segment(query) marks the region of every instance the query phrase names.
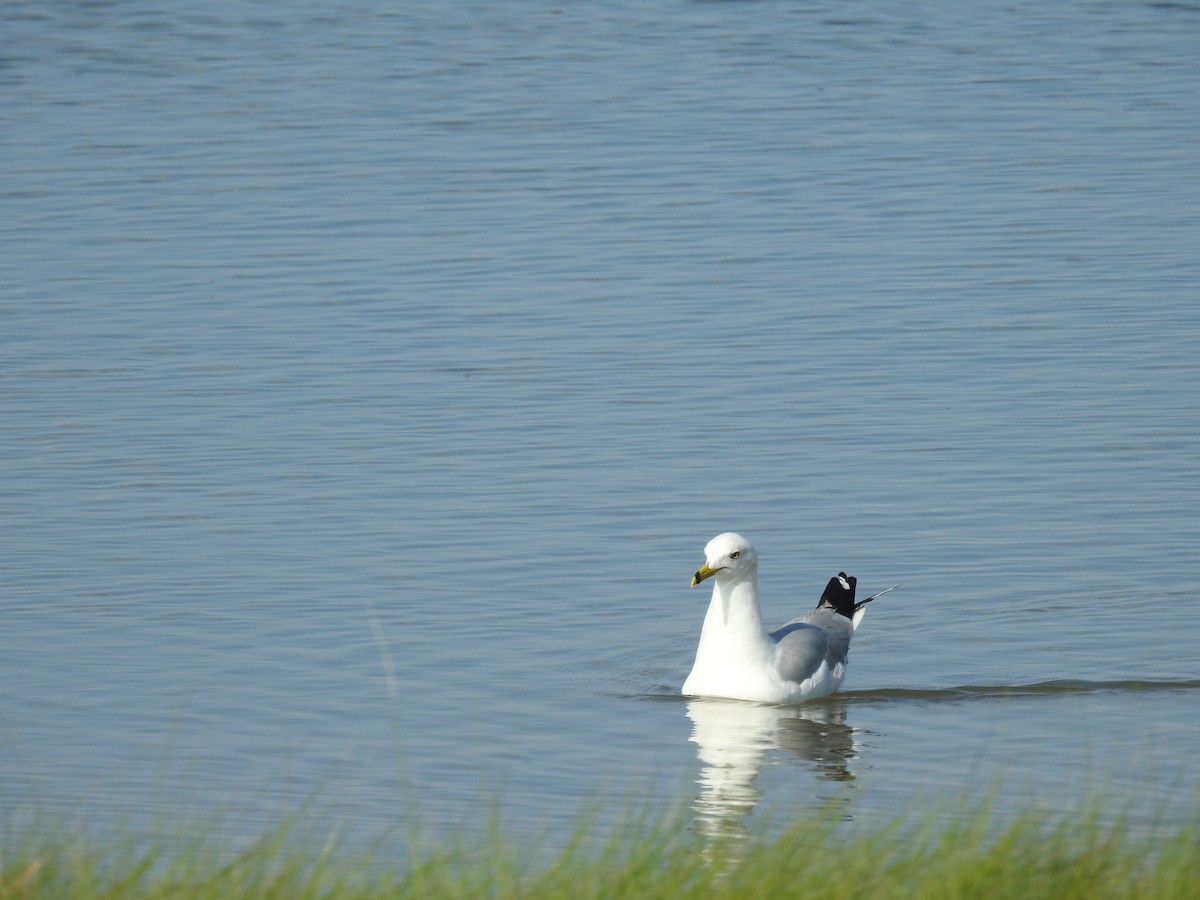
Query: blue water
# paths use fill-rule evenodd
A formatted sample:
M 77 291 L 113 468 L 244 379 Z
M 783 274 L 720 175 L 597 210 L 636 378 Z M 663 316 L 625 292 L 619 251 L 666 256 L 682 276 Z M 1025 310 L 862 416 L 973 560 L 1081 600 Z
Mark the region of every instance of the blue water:
M 1152 818 L 1195 818 L 1200 730 L 1200 252 L 1200 7 L 1183 3 L 938 5 L 653 2 L 585 4 L 213 4 L 186 14 L 131 0 L 110 4 L 7 3 L 0 73 L 0 803 L 10 814 L 49 807 L 97 823 L 220 811 L 256 827 L 319 795 L 352 827 L 454 829 L 496 806 L 516 834 L 558 828 L 594 800 L 638 793 L 718 830 L 834 804 L 846 821 L 883 821 L 911 809 L 914 796 L 995 794 L 1067 810 L 1100 785 Z M 829 575 L 846 569 L 869 591 L 903 584 L 868 610 L 840 698 L 793 711 L 680 699 L 708 597 L 686 585 L 710 536 L 731 528 L 757 542 L 765 618 L 777 624 L 812 606 Z

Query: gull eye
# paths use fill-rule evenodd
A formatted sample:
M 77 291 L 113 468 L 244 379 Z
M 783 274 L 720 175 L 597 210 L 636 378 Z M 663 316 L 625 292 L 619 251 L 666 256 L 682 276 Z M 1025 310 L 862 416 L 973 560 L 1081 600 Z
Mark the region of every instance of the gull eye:
M 741 556 L 741 551 L 735 551 L 730 554 L 730 560 L 736 560 Z

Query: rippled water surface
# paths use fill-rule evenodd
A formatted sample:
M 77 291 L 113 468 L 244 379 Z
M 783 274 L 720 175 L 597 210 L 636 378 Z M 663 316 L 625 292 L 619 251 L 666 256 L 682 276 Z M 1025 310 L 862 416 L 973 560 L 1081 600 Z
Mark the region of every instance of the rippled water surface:
M 63 808 L 100 821 L 169 815 L 186 804 L 269 820 L 317 792 L 352 822 L 380 828 L 417 818 L 450 829 L 499 803 L 507 824 L 523 832 L 571 821 L 588 802 L 639 787 L 664 807 L 683 806 L 705 832 L 833 805 L 847 821 L 888 819 L 920 796 L 995 795 L 1065 809 L 1098 787 L 1135 800 L 1132 816 L 1195 818 L 1200 730 L 1200 304 L 1200 7 L 1184 3 L 1002 3 L 987 10 L 858 2 L 510 4 L 212 4 L 181 15 L 131 0 L 109 4 L 7 3 L 0 63 L 0 240 L 0 803 L 8 809 Z M 756 540 L 765 618 L 777 624 L 812 606 L 832 572 L 854 572 L 867 592 L 902 584 L 868 610 L 840 696 L 794 710 L 680 698 L 708 598 L 687 585 L 709 537 L 730 528 Z

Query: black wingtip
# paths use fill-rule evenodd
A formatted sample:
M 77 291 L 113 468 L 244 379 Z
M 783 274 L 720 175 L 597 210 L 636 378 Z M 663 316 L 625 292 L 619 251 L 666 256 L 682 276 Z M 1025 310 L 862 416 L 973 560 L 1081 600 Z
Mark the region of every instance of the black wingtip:
M 818 604 L 818 608 L 831 608 L 840 614 L 850 618 L 857 607 L 854 600 L 857 582 L 856 578 L 840 571 L 836 576 L 830 579 L 824 591 Z
M 895 589 L 898 585 L 880 591 L 859 602 L 855 602 L 857 579 L 840 571 L 836 576 L 830 579 L 824 591 L 818 604 L 818 608 L 829 608 L 849 618 L 853 618 L 854 614 L 868 603 Z

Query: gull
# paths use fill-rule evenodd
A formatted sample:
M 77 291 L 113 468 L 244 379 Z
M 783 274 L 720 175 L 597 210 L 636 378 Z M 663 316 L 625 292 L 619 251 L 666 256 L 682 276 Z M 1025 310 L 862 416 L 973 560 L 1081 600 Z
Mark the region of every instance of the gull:
M 895 588 L 889 588 L 858 603 L 854 600 L 857 579 L 842 572 L 830 579 L 816 608 L 769 633 L 764 627 L 757 599 L 757 555 L 751 543 L 739 533 L 727 532 L 714 537 L 705 547 L 706 561 L 690 581 L 693 587 L 711 578 L 713 589 L 692 669 L 682 688 L 682 694 L 790 705 L 834 693 L 844 680 L 850 640 L 865 614 L 865 604 Z

